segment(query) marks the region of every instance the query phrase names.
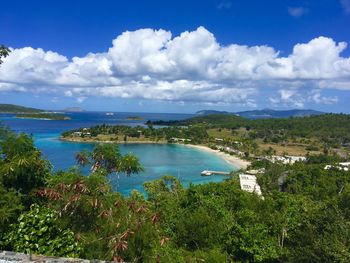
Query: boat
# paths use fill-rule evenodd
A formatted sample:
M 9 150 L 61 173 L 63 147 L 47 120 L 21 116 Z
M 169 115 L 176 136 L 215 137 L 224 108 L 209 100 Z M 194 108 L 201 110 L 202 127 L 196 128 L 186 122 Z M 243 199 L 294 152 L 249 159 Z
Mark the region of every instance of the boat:
M 115 114 L 112 112 L 107 112 L 106 115 L 109 116 L 113 116 Z

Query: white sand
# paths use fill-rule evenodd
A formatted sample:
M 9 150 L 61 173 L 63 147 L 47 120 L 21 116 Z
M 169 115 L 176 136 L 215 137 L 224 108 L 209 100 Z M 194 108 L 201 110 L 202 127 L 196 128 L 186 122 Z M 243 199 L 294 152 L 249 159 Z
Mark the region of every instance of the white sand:
M 240 169 L 246 169 L 251 163 L 248 161 L 241 159 L 238 157 L 230 155 L 226 153 L 222 152 L 218 150 L 214 150 L 206 146 L 200 145 L 183 144 L 183 145 L 195 148 L 208 152 L 212 153 L 218 156 L 234 167 Z

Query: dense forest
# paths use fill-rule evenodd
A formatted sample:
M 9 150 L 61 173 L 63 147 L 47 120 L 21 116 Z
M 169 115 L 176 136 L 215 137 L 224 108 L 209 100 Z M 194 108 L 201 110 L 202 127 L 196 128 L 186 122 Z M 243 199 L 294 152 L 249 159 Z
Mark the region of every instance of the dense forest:
M 242 118 L 238 116 L 230 115 L 219 115 L 198 116 L 186 120 L 174 121 L 161 121 L 149 122 L 155 125 L 183 126 L 196 125 L 201 125 L 207 128 L 220 128 L 237 129 L 243 127 L 250 131 L 251 129 L 253 135 L 260 138 L 270 138 L 274 136 L 297 137 L 317 137 L 325 139 L 337 140 L 341 143 L 346 143 L 350 142 L 350 115 L 342 114 L 327 114 L 305 117 L 297 117 L 276 119 L 266 119 L 250 120 Z
M 101 125 L 94 126 L 87 128 L 82 128 L 69 131 L 62 133 L 62 138 L 77 138 L 76 134 L 79 133 L 78 137 L 91 139 L 111 141 L 124 141 L 126 142 L 132 139 L 140 141 L 142 140 L 159 141 L 164 141 L 171 142 L 173 138 L 185 138 L 196 144 L 200 143 L 207 142 L 209 137 L 204 127 L 169 127 L 155 128 L 151 125 L 146 127 L 142 126 L 138 126 L 134 127 L 121 125 L 109 125 L 103 124 Z
M 229 147 L 236 151 L 243 153 L 247 158 L 275 153 L 282 155 L 290 154 L 299 155 L 317 155 L 321 153 L 334 153 L 346 158 L 350 153 L 350 115 L 340 114 L 329 114 L 301 117 L 249 120 L 233 115 L 219 114 L 215 115 L 199 116 L 179 121 L 147 121 L 145 126 L 139 126 L 135 127 L 123 126 L 101 125 L 69 131 L 62 134 L 62 138 L 69 140 L 104 141 L 116 141 L 120 142 L 135 141 L 178 142 L 180 138 L 185 143 L 206 145 L 213 148 L 224 147 Z
M 90 152 L 77 153 L 76 159 L 78 164 L 91 166 L 91 173 L 84 177 L 78 167 L 54 173 L 49 162 L 44 159 L 30 137 L 0 128 L 0 249 L 49 255 L 136 262 L 348 262 L 350 257 L 350 172 L 336 169 L 325 170 L 324 165 L 339 162 L 339 157 L 327 155 L 309 157 L 306 163 L 299 162 L 293 165 L 274 164 L 266 161 L 254 161 L 251 168 L 265 168 L 265 172 L 257 177 L 262 189 L 263 197 L 242 191 L 236 174 L 224 182 L 190 186 L 186 190 L 177 179 L 169 175 L 144 184 L 146 195 L 134 191 L 127 197 L 112 191 L 109 178 L 119 173 L 136 177 L 142 166 L 134 155 L 121 156 L 116 144 L 99 144 Z

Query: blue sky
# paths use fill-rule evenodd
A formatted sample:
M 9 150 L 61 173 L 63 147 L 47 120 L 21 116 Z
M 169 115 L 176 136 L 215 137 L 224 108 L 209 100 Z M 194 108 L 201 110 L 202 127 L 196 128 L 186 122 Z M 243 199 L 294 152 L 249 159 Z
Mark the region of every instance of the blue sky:
M 234 111 L 261 108 L 310 108 L 327 111 L 350 113 L 350 48 L 345 47 L 350 41 L 350 0 L 318 0 L 298 1 L 278 0 L 254 1 L 250 0 L 164 1 L 14 1 L 2 1 L 0 12 L 0 43 L 10 46 L 14 50 L 0 68 L 0 102 L 21 104 L 49 109 L 60 109 L 70 106 L 78 106 L 90 110 L 162 112 L 192 112 L 202 109 L 214 109 Z

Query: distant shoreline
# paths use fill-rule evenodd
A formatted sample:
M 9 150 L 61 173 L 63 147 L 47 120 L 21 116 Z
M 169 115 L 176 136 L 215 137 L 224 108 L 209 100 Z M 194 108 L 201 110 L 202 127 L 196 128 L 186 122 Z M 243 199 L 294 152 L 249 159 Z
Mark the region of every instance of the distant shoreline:
M 91 140 L 87 139 L 85 140 L 69 138 L 59 137 L 59 140 L 68 142 L 81 143 L 106 143 L 125 144 L 165 144 L 169 143 L 166 141 L 127 141 L 121 140 L 123 141 L 118 140 L 114 141 L 106 140 Z
M 207 152 L 214 154 L 224 160 L 229 164 L 234 167 L 240 169 L 245 169 L 251 164 L 250 162 L 235 156 L 222 152 L 218 150 L 211 149 L 210 147 L 202 145 L 184 144 L 182 145 L 194 148 Z
M 27 119 L 40 120 L 51 121 L 55 119 L 46 118 L 42 118 L 28 117 L 16 117 L 16 116 L 13 118 L 20 119 Z
M 75 140 L 71 138 L 67 139 L 62 137 L 58 138 L 63 141 L 71 142 L 76 143 L 105 143 L 126 144 L 173 144 L 180 145 L 188 147 L 190 147 L 203 151 L 211 153 L 217 156 L 222 159 L 233 167 L 237 169 L 245 169 L 251 164 L 250 162 L 240 158 L 236 156 L 230 155 L 226 153 L 222 152 L 218 150 L 214 150 L 206 146 L 202 145 L 185 144 L 175 143 L 169 143 L 166 141 L 157 141 L 159 142 L 153 141 L 101 141 L 87 140 L 83 141 L 80 139 Z

